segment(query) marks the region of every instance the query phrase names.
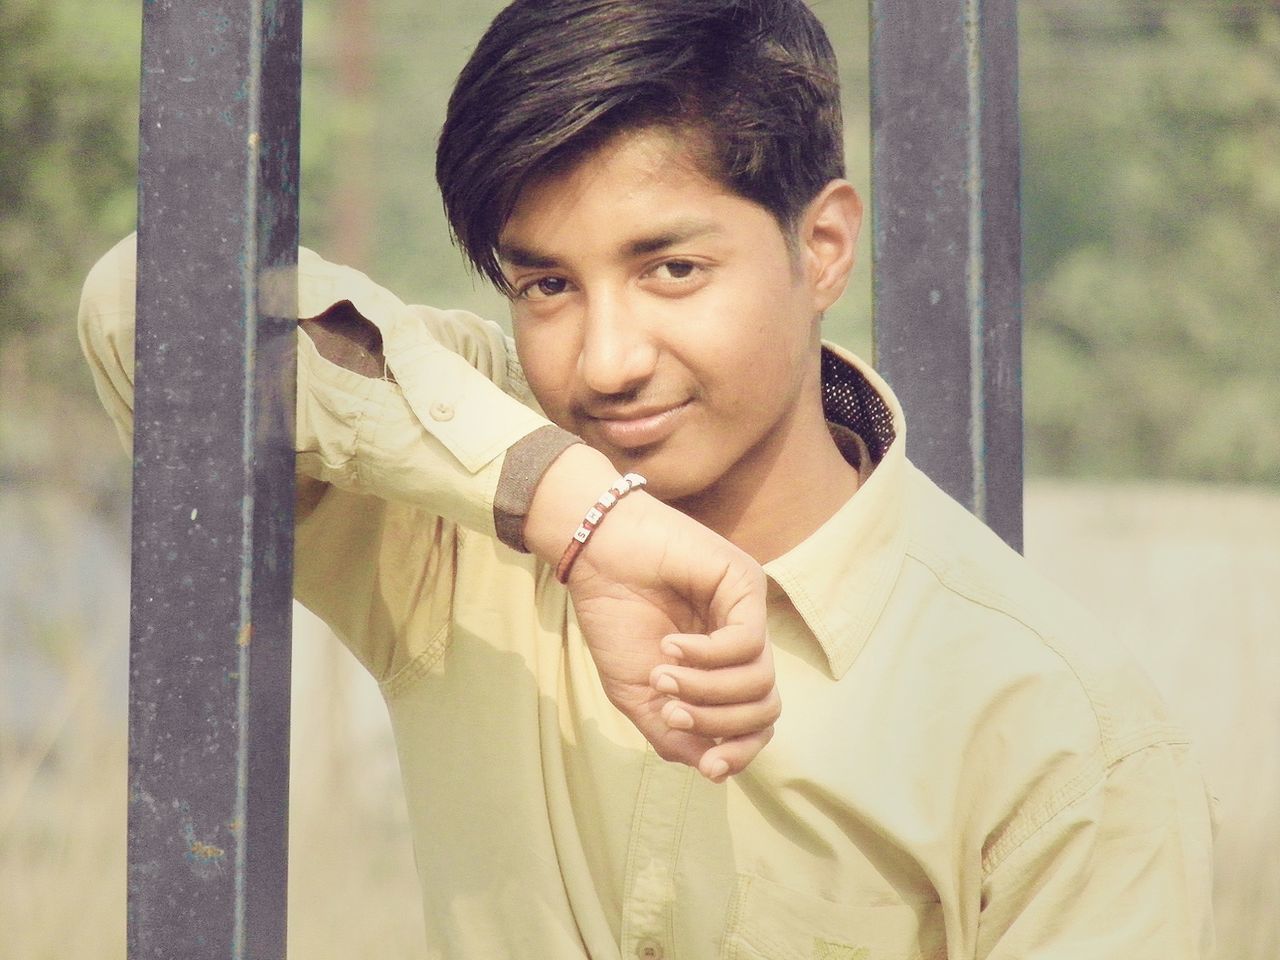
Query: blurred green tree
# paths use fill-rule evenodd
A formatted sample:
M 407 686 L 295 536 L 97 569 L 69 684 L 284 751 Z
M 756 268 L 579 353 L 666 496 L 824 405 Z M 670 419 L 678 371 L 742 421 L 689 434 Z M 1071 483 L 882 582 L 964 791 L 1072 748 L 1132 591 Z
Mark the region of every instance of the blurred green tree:
M 1027 283 L 1026 378 L 1030 470 L 1042 474 L 1280 482 L 1280 3 L 1070 2 L 1023 4 L 1023 95 Z
M 1026 0 L 1021 4 L 1027 290 L 1026 371 L 1029 470 L 1036 474 L 1280 482 L 1280 2 L 1276 0 Z M 88 389 L 69 330 L 80 281 L 94 257 L 134 224 L 140 11 L 126 0 L 7 0 L 0 13 L 0 352 L 27 343 L 22 368 Z M 447 239 L 432 176 L 432 145 L 452 80 L 499 0 L 437 5 L 393 0 L 307 0 L 304 70 L 302 221 L 304 242 L 366 269 L 409 298 L 503 315 L 503 302 L 468 276 Z M 843 5 L 814 3 L 837 41 L 848 91 L 850 176 L 866 190 L 865 20 Z M 853 290 L 829 320 L 829 335 L 860 350 L 867 349 L 867 248 Z
M 56 368 L 75 352 L 64 346 L 68 317 L 73 316 L 79 279 L 97 254 L 131 227 L 134 221 L 137 118 L 137 51 L 140 26 L 136 4 L 115 0 L 53 4 L 32 0 L 8 0 L 0 5 L 0 187 L 0 346 L 16 335 L 50 341 L 36 355 Z

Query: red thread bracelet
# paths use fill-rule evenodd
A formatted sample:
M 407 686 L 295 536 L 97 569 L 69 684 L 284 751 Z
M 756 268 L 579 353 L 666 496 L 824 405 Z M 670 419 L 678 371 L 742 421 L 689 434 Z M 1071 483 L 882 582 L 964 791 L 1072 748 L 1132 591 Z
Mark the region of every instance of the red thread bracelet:
M 558 581 L 563 584 L 567 582 L 570 570 L 592 533 L 602 521 L 604 516 L 624 497 L 629 493 L 644 486 L 646 482 L 645 478 L 635 473 L 627 473 L 622 476 L 604 493 L 598 499 L 586 513 L 582 523 L 575 532 L 564 552 L 556 568 L 555 574 Z

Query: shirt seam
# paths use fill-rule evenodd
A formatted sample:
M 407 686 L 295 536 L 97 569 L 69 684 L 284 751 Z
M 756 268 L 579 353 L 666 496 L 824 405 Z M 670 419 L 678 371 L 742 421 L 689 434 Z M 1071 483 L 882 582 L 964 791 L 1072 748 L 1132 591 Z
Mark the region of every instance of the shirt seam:
M 721 960 L 737 960 L 740 954 L 737 944 L 743 919 L 746 901 L 754 878 L 748 874 L 739 872 L 737 876 L 737 885 L 730 907 L 725 928 L 725 940 L 722 945 Z
M 979 590 L 965 589 L 937 568 L 929 555 L 909 545 L 904 553 L 922 565 L 943 588 L 955 595 L 1016 623 L 1025 629 L 1068 670 L 1078 685 L 1097 727 L 1097 750 L 1082 769 L 1053 791 L 1034 810 L 1025 814 L 1025 824 L 1016 821 L 1003 831 L 1001 837 L 982 858 L 984 879 L 990 876 L 1022 845 L 1105 778 L 1118 763 L 1137 752 L 1159 746 L 1188 743 L 1187 737 L 1176 725 L 1163 721 L 1151 721 L 1121 737 L 1116 735 L 1111 724 L 1099 711 L 1097 698 L 1092 687 L 1078 669 L 1049 636 L 1014 611 L 996 604 L 996 597 L 984 597 Z
M 1109 757 L 1113 734 L 1110 722 L 1099 713 L 1097 699 L 1093 688 L 1073 663 L 1044 631 L 1030 623 L 1018 613 L 1002 605 L 997 605 L 997 600 L 1008 598 L 980 596 L 981 591 L 963 589 L 934 565 L 927 556 L 918 553 L 909 545 L 905 553 L 921 564 L 944 589 L 959 597 L 1016 623 L 1025 629 L 1063 664 L 1078 684 L 1097 727 L 1099 745 L 1105 757 Z
M 1187 746 L 1189 739 L 1166 724 L 1156 723 L 1137 731 L 1128 739 L 1134 742 L 1110 760 L 1094 755 L 1085 769 L 1076 774 L 1046 799 L 1034 815 L 1028 814 L 1025 826 L 1009 830 L 982 859 L 982 878 L 985 883 L 1023 846 L 1056 819 L 1080 801 L 1106 778 L 1124 760 L 1146 751 L 1169 746 Z M 1151 738 L 1162 729 L 1165 735 Z
M 694 779 L 694 770 L 688 769 L 685 775 L 678 808 L 679 818 L 670 843 L 669 854 L 671 865 L 668 877 L 674 891 L 680 868 L 681 853 L 683 849 L 683 836 L 688 820 L 689 805 Z M 674 945 L 677 941 L 676 911 L 680 904 L 680 897 L 673 897 L 670 907 L 667 911 L 667 942 Z
M 378 403 L 370 393 L 361 398 L 355 421 L 352 428 L 352 435 L 351 482 L 358 484 L 362 475 L 363 458 L 361 454 L 373 447 L 372 438 L 365 434 L 366 422 L 370 421 L 367 416 L 370 406 Z M 376 420 L 374 420 L 375 426 L 376 433 Z
M 385 407 L 388 397 L 382 384 L 394 389 L 393 381 L 377 377 L 366 377 L 339 365 L 324 356 L 308 336 L 306 347 L 301 340 L 306 334 L 300 330 L 298 348 L 300 354 L 305 351 L 309 359 L 314 356 L 315 362 L 307 364 L 305 378 L 317 380 L 327 390 L 350 401 L 356 409 L 351 425 L 351 453 L 341 463 L 335 464 L 324 456 L 321 448 L 296 451 L 300 453 L 320 452 L 327 466 L 341 467 L 351 464 L 357 473 L 361 451 L 369 449 L 373 444 L 366 431 L 368 422 L 373 422 L 376 429 L 376 420 L 370 421 L 370 414 Z
M 379 425 L 385 422 L 381 415 L 391 395 L 375 385 L 389 382 L 367 377 L 368 386 L 360 397 L 357 411 L 352 428 L 352 454 L 349 462 L 350 482 L 358 488 L 365 473 L 365 457 L 376 459 L 373 452 L 377 449 L 376 439 Z
M 427 675 L 443 656 L 449 646 L 449 623 L 444 623 L 432 636 L 425 648 L 387 679 L 378 683 L 385 700 L 395 700 Z

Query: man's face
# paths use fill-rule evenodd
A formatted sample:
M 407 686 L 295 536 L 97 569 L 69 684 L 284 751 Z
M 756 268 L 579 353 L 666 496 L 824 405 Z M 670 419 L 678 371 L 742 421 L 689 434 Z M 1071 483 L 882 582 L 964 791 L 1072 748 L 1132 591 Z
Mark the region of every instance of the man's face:
M 499 240 L 503 270 L 513 289 L 512 312 L 518 353 L 531 388 L 549 418 L 605 453 L 618 469 L 643 473 L 655 495 L 672 502 L 704 494 L 733 496 L 792 464 L 801 470 L 812 432 L 792 429 L 800 411 L 820 417 L 817 316 L 822 308 L 772 214 L 700 173 L 686 150 L 666 131 L 652 129 L 620 135 L 571 169 L 538 181 L 524 191 Z

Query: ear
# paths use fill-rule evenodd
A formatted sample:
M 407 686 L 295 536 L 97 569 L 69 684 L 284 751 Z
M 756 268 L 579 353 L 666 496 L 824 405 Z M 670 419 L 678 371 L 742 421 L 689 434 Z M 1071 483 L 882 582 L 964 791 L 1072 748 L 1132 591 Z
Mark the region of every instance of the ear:
M 858 193 L 847 180 L 837 179 L 828 183 L 810 203 L 801 219 L 798 235 L 805 276 L 813 295 L 815 313 L 823 312 L 838 300 L 846 288 L 855 260 L 856 243 L 860 232 L 863 208 Z

